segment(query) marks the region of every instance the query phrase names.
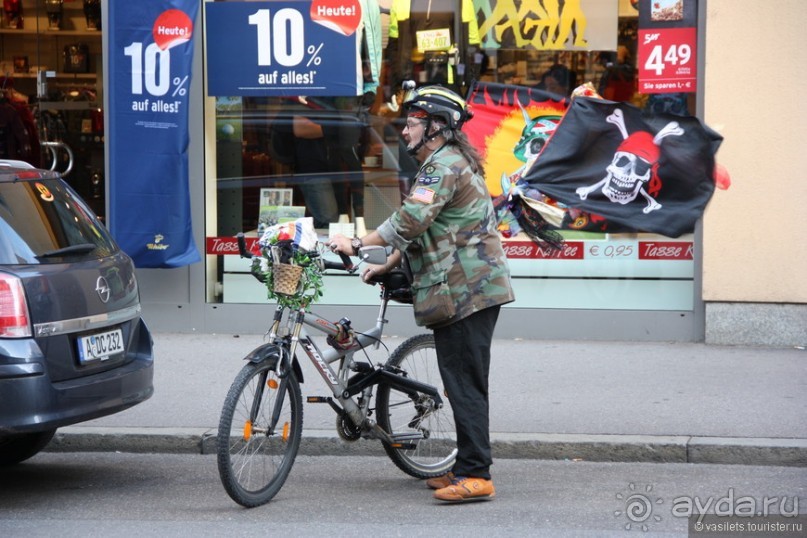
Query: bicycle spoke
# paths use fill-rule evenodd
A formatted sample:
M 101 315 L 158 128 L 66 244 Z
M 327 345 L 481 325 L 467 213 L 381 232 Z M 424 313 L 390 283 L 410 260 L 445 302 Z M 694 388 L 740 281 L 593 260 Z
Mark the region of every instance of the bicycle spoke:
M 378 424 L 396 440 L 395 445 L 384 445 L 385 450 L 393 462 L 406 473 L 419 478 L 425 478 L 442 474 L 450 470 L 456 456 L 456 438 L 450 402 L 447 397 L 443 397 L 443 408 L 437 408 L 433 398 L 425 394 L 411 395 L 386 385 L 380 385 L 377 397 Z M 408 339 L 396 349 L 388 363 L 411 379 L 436 387 L 439 394 L 444 394 L 439 374 L 432 335 L 420 335 Z

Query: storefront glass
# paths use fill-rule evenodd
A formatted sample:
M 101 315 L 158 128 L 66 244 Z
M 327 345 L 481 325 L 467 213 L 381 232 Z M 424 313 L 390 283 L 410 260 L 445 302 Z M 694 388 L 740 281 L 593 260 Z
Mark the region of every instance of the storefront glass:
M 206 114 L 215 124 L 215 171 L 207 174 L 208 191 L 215 194 L 207 203 L 208 301 L 216 303 L 264 303 L 266 292 L 248 272 L 248 263 L 237 256 L 234 234 L 243 231 L 253 238 L 267 225 L 304 215 L 313 217 L 321 237 L 337 231 L 352 235 L 374 229 L 399 207 L 418 165 L 404 150 L 397 83 L 409 77 L 421 84 L 444 84 L 466 95 L 476 81 L 540 88 L 561 98 L 570 96 L 575 87 L 588 82 L 607 99 L 631 102 L 642 109 L 693 114 L 695 93 L 650 96 L 636 92 L 637 9 L 631 0 L 587 0 L 537 3 L 533 7 L 509 1 L 435 0 L 431 2 L 382 0 L 380 21 L 382 60 L 377 69 L 379 85 L 373 96 L 339 97 L 303 95 L 286 96 L 220 95 L 209 98 Z M 580 222 L 577 229 L 562 229 L 566 245 L 559 251 L 542 248 L 522 233 L 512 234 L 504 222 L 501 229 L 513 273 L 517 302 L 508 307 L 561 309 L 691 311 L 694 301 L 694 240 L 690 234 L 673 239 L 648 233 L 618 234 L 596 231 Z M 375 304 L 377 292 L 352 276 L 329 275 L 322 304 Z M 487 178 L 492 197 L 503 194 L 502 175 L 514 174 L 519 162 L 487 164 Z M 518 117 L 518 132 L 509 143 L 513 148 L 530 117 Z M 312 65 L 319 59 L 315 42 L 303 59 Z M 559 12 L 551 14 L 550 3 Z
M 65 2 L 61 0 L 13 0 L 5 2 L 2 24 L 0 28 L 0 69 L 2 73 L 2 120 L 0 130 L 0 158 L 20 159 L 35 165 L 59 171 L 101 217 L 105 216 L 104 142 L 101 1 Z

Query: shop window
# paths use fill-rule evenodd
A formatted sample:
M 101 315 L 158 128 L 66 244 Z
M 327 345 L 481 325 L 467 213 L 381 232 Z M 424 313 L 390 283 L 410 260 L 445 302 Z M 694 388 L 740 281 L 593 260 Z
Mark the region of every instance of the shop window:
M 59 171 L 102 219 L 105 214 L 104 143 L 104 113 L 102 107 L 102 32 L 100 22 L 101 0 L 74 2 L 22 0 L 8 3 L 0 33 L 0 94 L 2 113 L 8 125 L 23 125 L 22 135 L 5 129 L 1 137 L 9 142 L 0 142 L 0 158 L 16 158 L 38 166 Z
M 656 101 L 636 91 L 636 16 L 619 16 L 616 40 L 612 34 L 605 41 L 615 44 L 608 50 L 577 46 L 549 49 L 512 45 L 516 40 L 506 30 L 495 48 L 481 31 L 492 28 L 463 19 L 456 25 L 457 1 L 432 3 L 435 7 L 449 6 L 432 26 L 422 26 L 409 15 L 407 28 L 399 24 L 391 33 L 392 10 L 397 1 L 382 2 L 384 49 L 381 84 L 373 102 L 359 106 L 356 98 L 276 97 L 218 97 L 215 101 L 215 200 L 208 203 L 208 213 L 215 211 L 215 225 L 208 227 L 208 258 L 215 268 L 208 286 L 210 301 L 231 303 L 264 302 L 266 293 L 248 273 L 248 262 L 232 255 L 233 234 L 243 231 L 255 238 L 266 225 L 303 215 L 313 217 L 322 237 L 336 230 L 360 235 L 378 226 L 399 206 L 419 165 L 405 152 L 400 114 L 400 80 L 411 77 L 419 84 L 444 84 L 464 95 L 475 80 L 540 88 L 567 98 L 578 85 L 588 83 L 610 98 L 648 108 Z M 649 234 L 616 234 L 563 231 L 570 246 L 568 252 L 544 252 L 526 236 L 504 237 L 519 300 L 508 307 L 525 308 L 653 310 L 691 310 L 694 298 L 694 267 L 691 235 L 672 241 Z M 325 304 L 373 304 L 376 296 L 355 278 L 339 277 L 339 286 L 326 286 Z M 417 50 L 427 39 L 419 31 L 426 31 L 430 43 L 453 43 L 456 33 L 462 38 L 460 46 Z M 573 32 L 568 39 L 581 43 L 587 42 Z M 602 5 L 583 1 L 582 7 Z M 406 37 L 408 45 L 393 41 Z

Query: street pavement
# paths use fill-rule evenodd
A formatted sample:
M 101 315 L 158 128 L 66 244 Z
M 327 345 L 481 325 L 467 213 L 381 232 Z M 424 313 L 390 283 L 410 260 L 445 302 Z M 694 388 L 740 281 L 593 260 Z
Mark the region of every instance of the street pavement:
M 670 343 L 518 340 L 495 339 L 490 377 L 491 425 L 494 458 L 584 461 L 711 463 L 807 467 L 807 351 L 803 348 L 734 347 L 691 343 Z M 264 342 L 263 334 L 235 334 L 155 333 L 155 393 L 151 399 L 121 413 L 60 429 L 47 451 L 104 451 L 178 453 L 213 453 L 221 405 L 248 352 Z M 326 405 L 305 403 L 302 455 L 383 455 L 380 441 L 343 442 L 336 434 L 334 412 Z M 303 396 L 330 394 L 306 356 L 300 357 L 304 375 Z M 385 336 L 384 343 L 390 352 L 405 339 Z M 371 355 L 372 362 L 384 361 L 387 352 L 382 348 Z

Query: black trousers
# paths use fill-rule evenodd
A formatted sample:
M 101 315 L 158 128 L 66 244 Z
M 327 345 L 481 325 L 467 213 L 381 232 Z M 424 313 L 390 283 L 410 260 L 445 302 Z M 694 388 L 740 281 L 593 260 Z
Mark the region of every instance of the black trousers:
M 500 307 L 496 306 L 477 312 L 466 318 L 445 327 L 435 329 L 434 333 L 439 370 L 453 411 L 457 434 L 457 444 L 458 452 L 453 471 L 456 476 L 485 478 L 490 480 L 490 467 L 492 463 L 489 426 L 489 387 L 490 351 L 493 333 L 499 313 Z

